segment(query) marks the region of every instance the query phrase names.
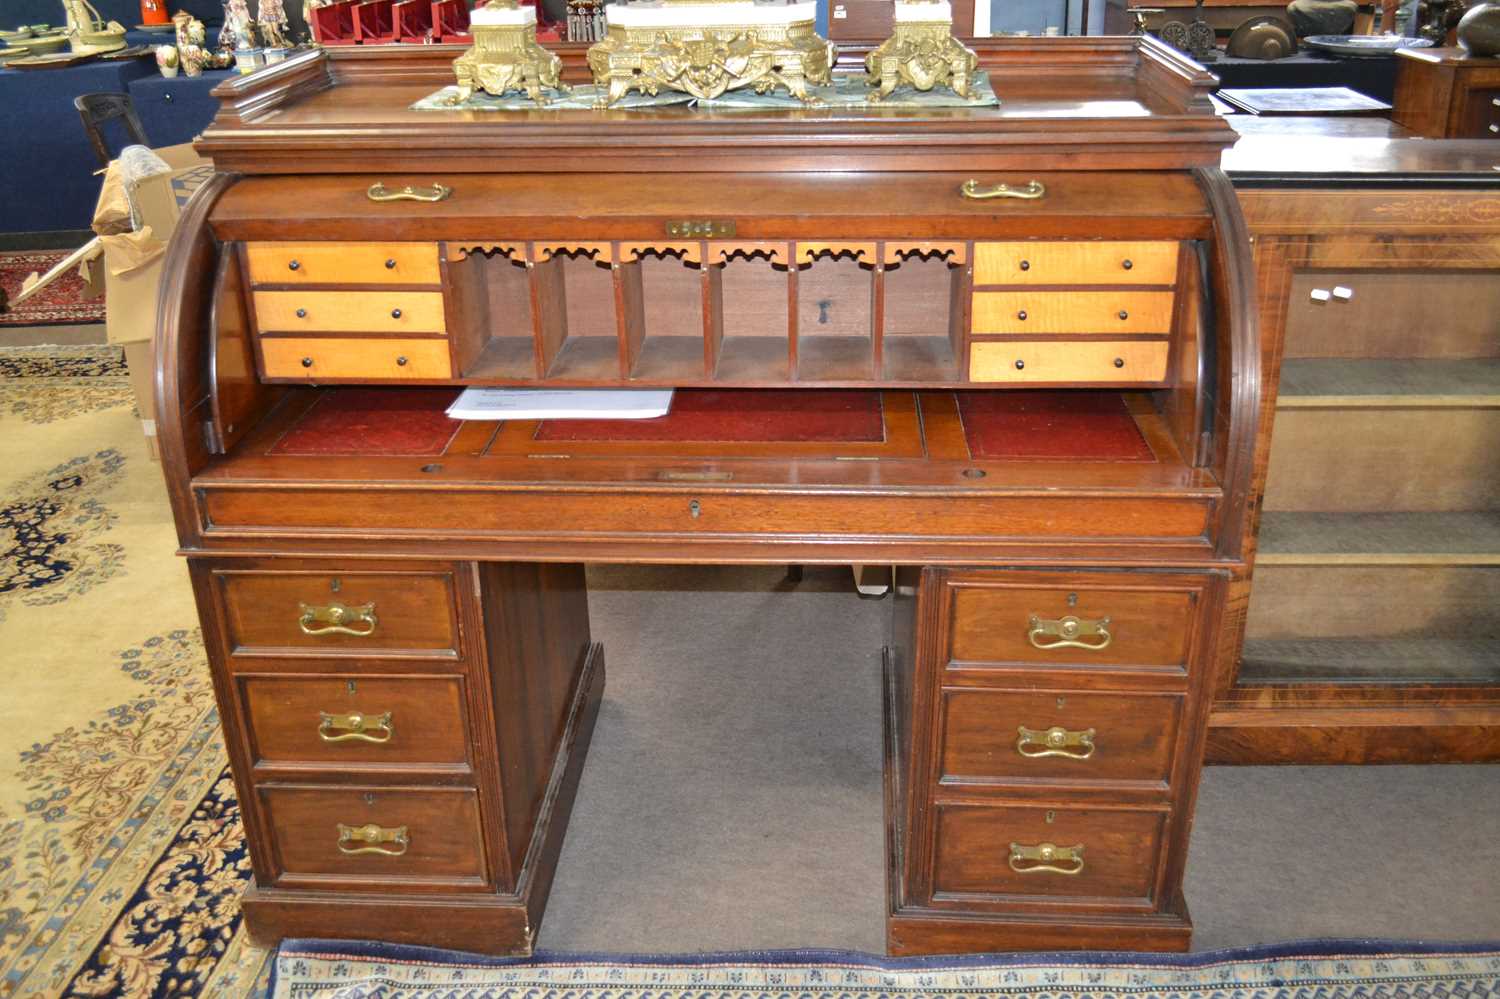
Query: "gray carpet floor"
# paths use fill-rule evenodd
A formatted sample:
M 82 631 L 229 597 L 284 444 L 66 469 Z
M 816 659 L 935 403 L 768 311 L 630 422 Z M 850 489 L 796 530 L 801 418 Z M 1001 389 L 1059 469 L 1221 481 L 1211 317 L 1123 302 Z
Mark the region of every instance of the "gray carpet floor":
M 589 567 L 594 638 L 605 643 L 609 684 L 539 941 L 547 950 L 653 952 L 808 947 L 882 951 L 884 902 L 880 722 L 880 654 L 891 603 L 856 598 L 847 568 L 809 568 L 802 584 L 789 585 L 776 567 Z M 1213 768 L 1204 777 L 1186 880 L 1198 949 L 1209 949 L 1318 936 L 1500 940 L 1500 766 Z

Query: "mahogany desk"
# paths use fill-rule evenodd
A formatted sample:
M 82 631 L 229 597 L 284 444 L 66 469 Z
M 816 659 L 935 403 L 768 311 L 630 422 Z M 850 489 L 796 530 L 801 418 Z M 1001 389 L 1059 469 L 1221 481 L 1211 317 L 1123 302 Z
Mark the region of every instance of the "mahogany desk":
M 198 144 L 220 171 L 183 214 L 164 272 L 157 385 L 164 469 L 195 587 L 255 872 L 243 909 L 253 937 L 367 937 L 517 954 L 532 948 L 604 683 L 604 651 L 589 636 L 583 561 L 899 564 L 887 673 L 886 824 L 889 950 L 900 953 L 1053 948 L 1186 948 L 1192 928 L 1181 886 L 1214 673 L 1238 639 L 1230 588 L 1245 575 L 1260 367 L 1247 234 L 1218 158 L 1235 135 L 1208 107 L 1212 77 L 1150 39 L 986 41 L 981 52 L 1004 103 L 999 109 L 751 112 L 408 112 L 407 105 L 447 82 L 453 50 L 314 52 L 220 88 L 220 113 Z M 460 384 L 675 385 L 699 415 L 659 440 L 517 424 L 433 425 L 434 409 Z M 960 192 L 971 179 L 980 191 L 1005 181 L 1035 197 L 974 200 Z M 407 186 L 442 200 L 386 200 Z M 570 47 L 567 72 L 579 79 L 581 47 Z

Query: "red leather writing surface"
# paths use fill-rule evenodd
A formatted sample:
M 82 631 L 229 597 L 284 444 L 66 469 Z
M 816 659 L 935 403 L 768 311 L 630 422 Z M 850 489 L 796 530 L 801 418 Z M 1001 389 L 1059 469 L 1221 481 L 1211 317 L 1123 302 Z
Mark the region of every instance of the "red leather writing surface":
M 970 453 L 976 459 L 1155 461 L 1155 457 L 1119 394 L 1080 391 L 991 391 L 955 393 Z
M 450 388 L 348 388 L 325 393 L 301 419 L 269 449 L 271 455 L 441 455 L 463 424 L 447 417 L 445 411 L 459 392 Z
M 814 390 L 678 390 L 667 416 L 646 420 L 586 420 L 542 421 L 534 437 L 540 441 L 651 441 L 674 442 L 878 442 L 884 440 L 884 421 L 879 391 Z

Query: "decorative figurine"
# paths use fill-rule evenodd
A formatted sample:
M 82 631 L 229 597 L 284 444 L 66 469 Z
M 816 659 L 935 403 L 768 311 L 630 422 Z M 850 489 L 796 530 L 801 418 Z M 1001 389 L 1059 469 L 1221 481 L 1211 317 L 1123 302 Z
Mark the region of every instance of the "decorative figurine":
M 536 103 L 546 103 L 541 87 L 564 91 L 570 90 L 560 81 L 561 59 L 536 42 L 536 7 L 519 7 L 516 0 L 492 0 L 488 5 L 472 10 L 470 24 L 474 39 L 473 46 L 453 63 L 459 87 L 454 103 L 465 102 L 476 89 L 497 96 L 518 90 L 523 91 Z
M 949 0 L 896 0 L 894 12 L 894 28 L 892 36 L 867 55 L 865 62 L 868 83 L 874 90 L 869 99 L 877 101 L 889 96 L 899 84 L 905 84 L 925 93 L 940 85 L 945 86 L 961 97 L 971 98 L 971 79 L 978 65 L 978 55 L 958 41 L 952 34 L 952 12 Z
M 224 11 L 224 22 L 218 37 L 217 48 L 222 51 L 230 53 L 239 48 L 253 48 L 255 44 L 254 23 L 251 19 L 248 8 L 248 0 L 225 0 L 223 7 Z
M 567 41 L 596 43 L 604 37 L 606 28 L 605 24 L 604 3 L 600 0 L 566 0 L 567 18 L 566 27 Z
M 1454 5 L 1453 0 L 1418 0 L 1416 11 L 1417 22 L 1421 25 L 1417 36 L 1429 40 L 1436 46 L 1445 46 L 1448 33 L 1454 28 L 1463 11 L 1463 4 Z
M 731 90 L 746 88 L 762 94 L 779 87 L 806 103 L 816 101 L 807 91 L 808 84 L 831 84 L 836 48 L 815 33 L 816 3 L 811 0 L 764 3 L 742 0 L 638 0 L 605 6 L 606 37 L 588 50 L 588 63 L 596 84 L 607 89 L 601 105 L 613 105 L 632 89 L 654 96 L 663 90 L 682 92 L 701 99 L 711 99 Z
M 287 36 L 291 24 L 285 12 L 283 0 L 259 0 L 256 15 L 262 45 L 267 48 L 285 49 L 290 45 Z

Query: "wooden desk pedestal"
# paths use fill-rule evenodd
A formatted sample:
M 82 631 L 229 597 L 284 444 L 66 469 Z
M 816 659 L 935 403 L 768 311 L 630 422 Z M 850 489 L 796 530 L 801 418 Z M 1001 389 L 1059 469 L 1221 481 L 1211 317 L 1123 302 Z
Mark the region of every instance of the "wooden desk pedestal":
M 163 459 L 183 552 L 189 559 L 255 869 L 245 917 L 253 937 L 371 938 L 509 954 L 532 951 L 604 684 L 604 656 L 589 634 L 583 562 L 899 564 L 888 653 L 887 834 L 888 949 L 899 953 L 1072 948 L 1186 949 L 1191 927 L 1180 890 L 1213 676 L 1226 655 L 1229 588 L 1244 575 L 1261 364 L 1244 222 L 1217 159 L 1234 134 L 1207 107 L 1212 78 L 1152 39 L 1045 39 L 980 42 L 1001 108 L 698 112 L 410 112 L 408 105 L 447 82 L 454 50 L 313 52 L 220 88 L 222 112 L 198 144 L 220 170 L 183 214 L 165 269 L 157 383 Z M 649 424 L 450 421 L 443 410 L 463 385 L 676 387 L 673 413 Z M 970 196 L 1004 182 L 1040 195 L 1024 200 Z M 581 49 L 564 47 L 566 74 L 579 77 Z

